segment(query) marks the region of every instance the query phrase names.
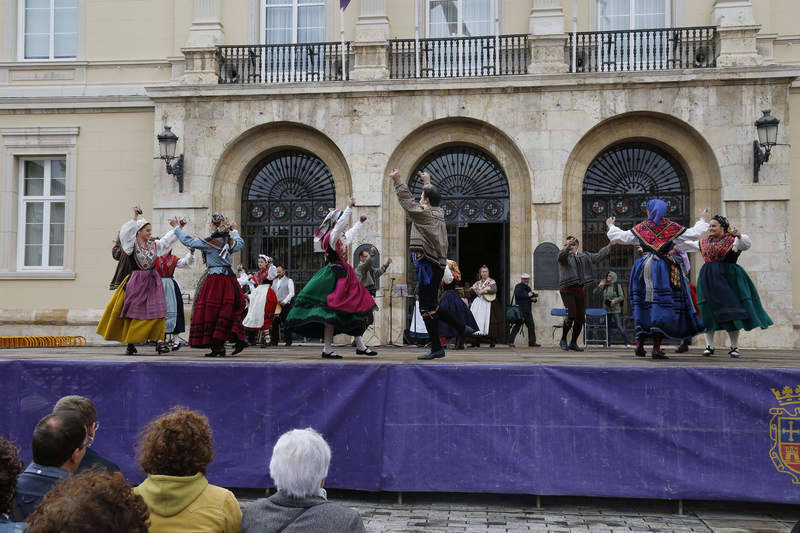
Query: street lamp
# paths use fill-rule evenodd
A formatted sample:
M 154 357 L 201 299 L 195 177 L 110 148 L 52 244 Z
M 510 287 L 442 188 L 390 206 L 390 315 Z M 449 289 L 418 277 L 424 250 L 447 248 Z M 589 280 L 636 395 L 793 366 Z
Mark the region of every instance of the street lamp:
M 771 110 L 762 110 L 763 116 L 758 119 L 755 123 L 757 129 L 758 141 L 753 141 L 754 157 L 754 166 L 753 183 L 759 182 L 759 170 L 760 166 L 769 160 L 771 150 L 777 143 L 777 133 L 780 120 L 770 115 Z
M 175 158 L 176 145 L 179 138 L 171 131 L 171 127 L 165 125 L 164 130 L 161 134 L 157 135 L 160 151 L 160 158 L 166 162 L 166 167 L 167 173 L 175 176 L 179 186 L 179 192 L 183 193 L 184 161 L 184 154 L 178 156 L 174 164 L 169 163 Z

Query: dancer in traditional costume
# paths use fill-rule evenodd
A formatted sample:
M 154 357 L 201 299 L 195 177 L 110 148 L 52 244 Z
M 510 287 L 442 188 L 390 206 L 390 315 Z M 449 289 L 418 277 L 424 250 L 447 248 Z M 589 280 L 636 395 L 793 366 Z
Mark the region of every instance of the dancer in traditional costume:
M 207 270 L 198 284 L 192 315 L 189 343 L 192 348 L 211 348 L 206 357 L 226 357 L 225 341 L 235 342 L 234 355 L 242 351 L 245 347 L 242 317 L 245 305 L 243 293 L 232 268 L 232 255 L 243 247 L 244 243 L 237 230 L 237 225 L 220 214 L 212 214 L 210 227 L 211 235 L 204 239 L 192 237 L 177 228 L 175 234 L 186 247 L 200 249 Z
M 258 255 L 258 270 L 250 279 L 256 287 L 250 291 L 248 311 L 242 325 L 249 330 L 247 336 L 254 335 L 256 331 L 267 331 L 271 329 L 278 301 L 276 294 L 272 287 L 273 281 L 277 275 L 277 270 L 269 256 L 262 254 Z M 262 338 L 262 346 L 266 346 L 266 339 Z
M 471 304 L 470 309 L 478 326 L 478 330 L 473 335 L 473 345 L 480 346 L 480 337 L 488 338 L 490 347 L 494 347 L 497 341 L 503 334 L 503 314 L 501 304 L 497 297 L 498 289 L 496 281 L 489 276 L 489 268 L 484 264 L 479 271 L 479 279 L 471 286 L 470 290 L 475 296 Z
M 191 268 L 194 264 L 194 249 L 192 249 L 182 258 L 173 255 L 171 250 L 166 254 L 157 258 L 155 262 L 155 268 L 161 278 L 166 302 L 166 311 L 165 334 L 170 338 L 158 342 L 156 348 L 157 353 L 165 353 L 178 350 L 181 344 L 178 335 L 185 331 L 185 320 L 182 293 L 179 285 L 174 278 L 174 273 L 177 268 Z
M 155 269 L 156 258 L 169 252 L 176 240 L 175 233 L 179 224 L 177 217 L 170 220 L 170 225 L 175 229 L 168 232 L 161 239 L 151 240 L 152 226 L 146 219 L 140 218 L 141 208 L 136 205 L 132 219 L 122 225 L 119 235 L 122 252 L 126 253 L 131 272 L 116 289 L 104 312 L 96 331 L 106 340 L 114 340 L 128 345 L 126 354 L 131 355 L 138 353 L 135 345 L 149 340 L 158 341 L 164 338 L 167 307 L 162 283 Z
M 461 289 L 462 277 L 458 264 L 452 260 L 447 260 L 448 270 L 444 271 L 446 276 L 449 269 L 451 277 L 447 276 L 443 277 L 442 286 L 444 292 L 439 304 L 439 308 L 443 309 L 452 316 L 459 322 L 462 322 L 474 331 L 478 331 L 479 327 L 470 309 L 464 302 L 458 293 Z M 446 339 L 455 338 L 455 349 L 460 350 L 465 349 L 464 344 L 464 338 L 459 335 L 459 331 L 445 321 L 440 326 L 440 336 Z
M 581 252 L 579 240 L 573 236 L 568 236 L 557 258 L 559 270 L 559 292 L 567 314 L 562 326 L 562 337 L 560 343 L 561 349 L 582 352 L 583 348 L 578 347 L 577 341 L 585 324 L 586 296 L 584 288 L 594 282 L 594 270 L 593 265 L 606 258 L 610 253 L 611 244 L 604 247 L 597 252 Z M 572 329 L 572 336 L 568 345 L 567 340 L 570 329 Z
M 706 231 L 708 214 L 705 210 L 692 228 L 686 228 L 666 218 L 667 204 L 660 199 L 652 199 L 647 203 L 648 218 L 631 230 L 623 231 L 615 225 L 615 217 L 608 218 L 606 222 L 608 229 L 607 236 L 612 243 L 625 244 L 640 244 L 644 253 L 633 265 L 629 282 L 629 297 L 634 318 L 636 333 L 636 356 L 645 357 L 644 338 L 649 335 L 653 336 L 652 359 L 668 359 L 660 346 L 664 337 L 680 340 L 693 336 L 703 330 L 702 323 L 695 312 L 687 280 L 674 256 L 669 253 L 674 244 L 679 244 L 696 239 Z
M 430 183 L 431 175 L 420 171 L 419 176 L 423 183 L 423 192 L 418 202 L 413 197 L 406 184 L 402 183 L 400 172 L 395 168 L 389 176 L 393 181 L 399 203 L 406 212 L 411 221 L 409 241 L 417 272 L 417 294 L 422 317 L 431 340 L 431 351 L 427 354 L 419 356 L 419 360 L 428 360 L 445 357 L 445 352 L 441 345 L 439 326 L 440 319 L 450 324 L 458 333 L 462 340 L 473 333 L 472 327 L 466 326 L 439 305 L 438 293 L 447 263 L 446 255 L 448 246 L 447 233 L 443 211 L 441 207 L 441 195 L 438 189 Z
M 723 330 L 728 332 L 730 343 L 729 355 L 734 358 L 739 358 L 738 341 L 740 329 L 750 330 L 757 327 L 765 329 L 774 323 L 763 308 L 756 288 L 747 274 L 737 263 L 740 254 L 751 247 L 751 239 L 735 227 L 731 228 L 727 218 L 718 215 L 713 217 L 708 228 L 708 236 L 701 240 L 684 242 L 680 245 L 687 250 L 701 252 L 705 262 L 700 271 L 698 282 L 697 301 L 705 328 L 706 348 L 702 355 L 709 356 L 714 353 L 713 332 Z
M 378 354 L 364 343 L 362 336 L 366 328 L 366 318 L 376 307 L 375 301 L 367 290 L 359 281 L 355 271 L 347 261 L 347 249 L 366 217 L 362 216 L 349 230 L 345 231 L 356 199 L 351 198 L 345 211 L 331 210 L 322 223 L 314 238 L 319 242 L 327 262 L 300 291 L 284 325 L 299 336 L 324 339 L 324 346 L 321 357 L 325 359 L 342 359 L 332 348 L 334 334 L 354 335 L 356 344 L 356 354 L 374 356 Z

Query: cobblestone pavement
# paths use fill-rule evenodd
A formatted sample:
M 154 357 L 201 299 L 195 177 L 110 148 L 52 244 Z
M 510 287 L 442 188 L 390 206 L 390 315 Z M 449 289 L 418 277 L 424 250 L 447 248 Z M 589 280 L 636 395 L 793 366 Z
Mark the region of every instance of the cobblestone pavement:
M 716 502 L 685 502 L 683 515 L 678 514 L 678 503 L 661 501 L 566 498 L 543 498 L 541 508 L 536 508 L 536 497 L 487 495 L 406 495 L 402 504 L 392 499 L 393 495 L 364 496 L 351 493 L 338 494 L 332 493 L 329 499 L 358 510 L 362 517 L 367 531 L 371 533 L 422 532 L 509 532 L 602 532 L 606 533 L 639 532 L 788 533 L 800 515 L 800 508 L 788 506 Z

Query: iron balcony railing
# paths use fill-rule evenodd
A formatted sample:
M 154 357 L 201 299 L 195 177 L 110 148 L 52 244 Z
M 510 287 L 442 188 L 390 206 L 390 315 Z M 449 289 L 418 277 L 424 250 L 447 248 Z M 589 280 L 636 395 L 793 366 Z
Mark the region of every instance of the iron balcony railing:
M 350 67 L 350 42 L 345 43 L 345 65 L 342 69 L 342 42 L 318 42 L 314 43 L 256 45 L 228 46 L 218 46 L 218 76 L 220 84 L 235 84 L 288 83 L 322 81 L 348 80 Z
M 569 35 L 567 51 L 572 72 L 594 72 L 639 71 L 697 68 L 712 68 L 716 66 L 716 27 L 693 27 L 629 30 L 589 32 L 579 32 L 573 41 L 573 34 Z
M 527 34 L 450 38 L 406 39 L 394 39 L 389 41 L 389 71 L 391 79 L 469 77 L 523 74 L 527 73 L 529 55 Z

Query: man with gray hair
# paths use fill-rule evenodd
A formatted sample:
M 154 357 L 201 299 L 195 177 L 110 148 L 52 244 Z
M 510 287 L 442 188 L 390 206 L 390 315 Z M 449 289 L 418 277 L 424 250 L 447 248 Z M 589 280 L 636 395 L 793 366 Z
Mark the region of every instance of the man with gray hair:
M 330 447 L 321 435 L 311 428 L 292 430 L 282 435 L 275 444 L 269 466 L 270 473 L 278 492 L 270 497 L 253 502 L 243 510 L 242 533 L 304 532 L 355 533 L 366 531 L 358 511 L 328 501 L 324 486 L 331 458 Z
M 113 462 L 105 458 L 91 448 L 95 440 L 97 432 L 100 426 L 96 407 L 90 399 L 79 395 L 71 395 L 60 398 L 53 407 L 53 414 L 69 411 L 78 415 L 87 433 L 87 445 L 86 452 L 78 468 L 78 472 L 83 472 L 91 470 L 95 470 L 120 471 L 119 466 Z

